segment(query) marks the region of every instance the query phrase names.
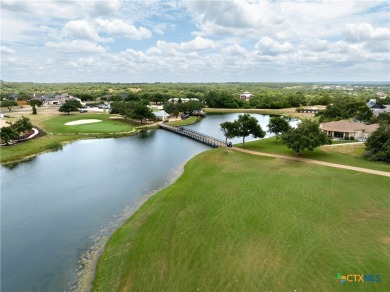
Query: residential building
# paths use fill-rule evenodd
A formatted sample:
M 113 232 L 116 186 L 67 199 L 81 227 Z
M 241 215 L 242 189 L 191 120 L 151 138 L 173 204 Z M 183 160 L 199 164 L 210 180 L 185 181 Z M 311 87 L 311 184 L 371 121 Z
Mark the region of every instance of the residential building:
M 239 97 L 241 100 L 248 101 L 252 98 L 253 94 L 249 93 L 251 92 L 246 91 L 239 95 Z
M 367 125 L 363 123 L 357 122 L 353 122 L 342 120 L 341 121 L 329 122 L 320 124 L 320 129 L 325 132 L 326 132 L 329 137 L 343 139 L 354 139 L 365 138 L 369 137 L 372 133 L 378 129 L 379 124 L 375 124 Z

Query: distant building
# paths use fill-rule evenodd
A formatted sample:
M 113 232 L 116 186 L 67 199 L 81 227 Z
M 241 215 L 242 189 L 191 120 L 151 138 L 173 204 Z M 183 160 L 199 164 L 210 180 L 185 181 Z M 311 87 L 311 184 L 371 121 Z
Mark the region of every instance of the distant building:
M 320 130 L 326 132 L 328 136 L 333 138 L 348 139 L 353 139 L 366 138 L 372 134 L 372 133 L 378 129 L 379 124 L 368 125 L 358 122 L 352 122 L 341 120 L 342 121 L 329 122 L 320 124 Z
M 164 121 L 169 119 L 170 115 L 163 110 L 155 112 L 152 113 L 156 116 L 157 120 L 161 120 Z
M 239 97 L 241 100 L 248 101 L 252 98 L 253 94 L 251 94 L 251 93 L 247 91 L 239 95 Z
M 386 108 L 386 106 L 382 104 L 377 102 L 376 99 L 370 99 L 366 104 L 374 113 L 379 112 L 381 112 L 385 110 Z
M 179 99 L 180 99 L 182 103 L 185 103 L 191 101 L 198 101 L 200 100 L 196 98 L 170 98 L 168 101 L 172 103 L 174 103 L 174 104 L 179 102 Z

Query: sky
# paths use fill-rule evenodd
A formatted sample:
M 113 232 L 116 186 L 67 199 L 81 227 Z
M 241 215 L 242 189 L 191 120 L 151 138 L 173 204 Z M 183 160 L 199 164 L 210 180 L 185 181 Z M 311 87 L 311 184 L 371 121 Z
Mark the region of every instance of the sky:
M 181 1 L 149 0 L 143 1 L 109 0 L 46 0 L 1 0 L 1 70 L 0 79 L 7 81 L 30 82 L 112 82 L 117 83 L 160 82 L 299 82 L 390 81 L 390 1 L 354 1 L 342 0 L 328 1 L 306 0 L 241 0 Z

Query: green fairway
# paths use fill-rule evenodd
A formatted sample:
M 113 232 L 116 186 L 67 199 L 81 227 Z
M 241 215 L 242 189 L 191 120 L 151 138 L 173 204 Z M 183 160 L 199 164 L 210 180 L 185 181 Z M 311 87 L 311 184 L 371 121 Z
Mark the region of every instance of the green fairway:
M 116 116 L 105 114 L 94 114 L 85 113 L 81 114 L 60 115 L 47 120 L 42 123 L 44 130 L 51 133 L 106 133 L 129 132 L 134 130 L 134 129 L 130 122 L 122 119 L 112 119 L 109 117 L 114 117 Z M 91 119 L 101 120 L 101 122 L 68 126 L 64 123 L 72 122 L 80 120 L 88 120 Z
M 390 178 L 285 160 L 254 156 L 236 152 L 226 153 L 222 148 L 202 153 L 187 163 L 184 174 L 174 184 L 155 195 L 145 204 L 112 236 L 99 260 L 92 291 L 390 291 L 389 251 L 390 205 L 389 191 Z M 353 274 L 381 274 L 382 283 L 351 283 L 341 284 L 336 281 L 337 272 L 342 275 Z
M 350 156 L 340 153 L 330 153 L 320 149 L 321 148 L 317 148 L 312 151 L 305 150 L 300 157 L 305 158 L 328 162 L 359 167 L 390 172 L 390 163 L 375 162 L 369 161 L 362 158 Z M 297 156 L 297 153 L 290 149 L 279 140 L 277 142 L 275 137 L 270 137 L 272 138 L 262 139 L 245 143 L 245 149 L 262 152 L 269 153 L 291 156 Z M 237 144 L 238 147 L 242 147 L 242 144 Z M 336 146 L 339 147 L 345 147 L 343 146 Z

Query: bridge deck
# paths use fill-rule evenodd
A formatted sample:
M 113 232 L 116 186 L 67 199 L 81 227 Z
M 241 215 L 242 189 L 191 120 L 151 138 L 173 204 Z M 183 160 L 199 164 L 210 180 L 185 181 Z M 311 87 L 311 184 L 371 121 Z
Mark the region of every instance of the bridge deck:
M 176 127 L 166 124 L 161 123 L 163 124 L 159 124 L 159 127 L 163 129 L 167 130 L 192 139 L 215 148 L 222 147 L 226 145 L 224 141 L 204 134 L 187 128 L 181 127 Z

